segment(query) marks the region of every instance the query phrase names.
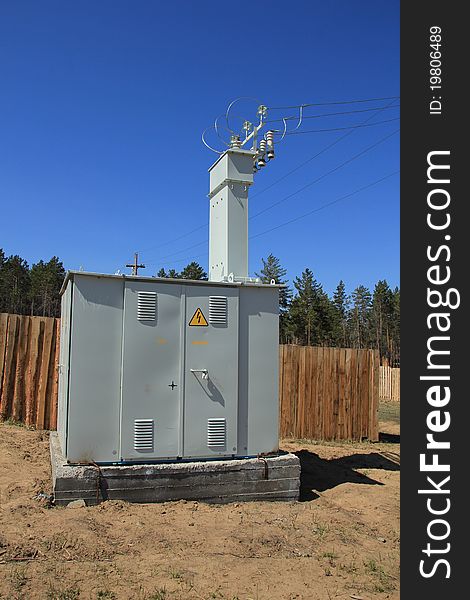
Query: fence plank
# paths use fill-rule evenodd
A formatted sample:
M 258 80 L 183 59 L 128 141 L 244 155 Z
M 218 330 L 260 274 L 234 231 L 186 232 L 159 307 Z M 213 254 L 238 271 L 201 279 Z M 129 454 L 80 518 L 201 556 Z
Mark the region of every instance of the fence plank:
M 2 395 L 3 377 L 5 361 L 5 357 L 7 337 L 7 332 L 9 320 L 9 315 L 6 313 L 0 313 L 0 412 L 1 414 L 2 402 Z
M 345 423 L 346 421 L 346 404 L 347 400 L 346 389 L 346 349 L 339 349 L 338 372 L 338 419 L 335 439 L 346 439 Z
M 304 424 L 304 437 L 311 438 L 314 427 L 314 414 L 312 411 L 312 387 L 313 389 L 312 380 L 312 353 L 310 347 L 305 347 L 305 377 L 304 400 L 304 412 L 303 416 Z
M 305 438 L 308 433 L 309 424 L 307 420 L 308 418 L 308 412 L 306 404 L 307 401 L 306 396 L 308 383 L 307 380 L 307 373 L 308 351 L 307 347 L 303 347 L 302 351 L 299 354 L 299 408 L 297 416 L 299 427 L 299 433 Z
M 380 366 L 380 383 L 379 396 L 382 401 L 400 401 L 400 368 L 394 368 L 387 366 Z
M 57 402 L 56 400 L 58 396 L 58 371 L 59 353 L 60 331 L 60 319 L 54 319 L 53 326 L 53 339 L 52 344 L 51 359 L 49 367 L 49 391 L 47 395 L 46 412 L 46 420 L 45 425 L 47 429 L 56 429 L 57 415 Z
M 1 411 L 0 415 L 3 420 L 11 417 L 14 379 L 13 374 L 15 366 L 15 352 L 17 341 L 17 332 L 19 319 L 18 315 L 10 315 L 8 322 L 8 326 L 6 338 L 5 358 L 4 363 L 3 378 L 1 403 Z
M 31 330 L 29 344 L 29 353 L 26 371 L 25 400 L 25 423 L 29 426 L 34 426 L 35 420 L 37 399 L 38 377 L 40 368 L 41 332 L 41 326 L 42 320 L 36 317 L 32 317 Z
M 318 375 L 319 355 L 319 348 L 313 347 L 309 350 L 311 361 L 311 399 L 312 407 L 310 415 L 310 438 L 318 438 L 321 432 L 320 423 L 318 419 L 319 413 L 319 407 L 318 409 L 319 402 L 318 387 L 319 379 Z
M 330 348 L 324 347 L 324 363 L 325 365 L 323 375 L 324 375 L 323 382 L 323 401 L 324 427 L 323 437 L 326 441 L 331 439 L 332 410 L 331 378 L 331 372 L 332 368 L 331 361 L 331 355 Z
M 30 321 L 30 317 L 26 316 L 19 316 L 18 337 L 16 348 L 16 361 L 13 388 L 12 410 L 11 415 L 16 422 L 22 420 L 24 407 L 24 372 L 26 361 L 26 357 L 29 333 Z
M 53 319 L 48 318 L 45 322 L 44 329 L 44 337 L 42 349 L 42 357 L 39 378 L 38 398 L 37 407 L 36 426 L 40 429 L 44 429 L 45 425 L 47 395 L 47 391 L 49 383 L 49 367 L 50 363 L 54 326 Z
M 371 413 L 369 421 L 369 439 L 372 441 L 379 441 L 379 418 L 378 414 L 379 408 L 379 380 L 378 375 L 380 367 L 380 355 L 377 349 L 374 353 L 373 385 L 373 392 L 371 400 Z

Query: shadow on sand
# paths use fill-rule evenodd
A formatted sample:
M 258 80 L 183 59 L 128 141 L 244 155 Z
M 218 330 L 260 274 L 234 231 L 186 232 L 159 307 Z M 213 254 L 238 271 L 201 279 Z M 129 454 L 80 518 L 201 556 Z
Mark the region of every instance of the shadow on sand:
M 301 468 L 301 477 L 300 500 L 305 501 L 315 500 L 320 496 L 315 491 L 322 492 L 344 483 L 350 483 L 372 485 L 384 485 L 381 483 L 364 474 L 360 473 L 355 469 L 378 469 L 392 471 L 400 470 L 399 462 L 391 455 L 391 459 L 379 453 L 357 454 L 330 460 L 320 458 L 317 454 L 306 450 L 301 450 L 294 453 L 300 458 Z

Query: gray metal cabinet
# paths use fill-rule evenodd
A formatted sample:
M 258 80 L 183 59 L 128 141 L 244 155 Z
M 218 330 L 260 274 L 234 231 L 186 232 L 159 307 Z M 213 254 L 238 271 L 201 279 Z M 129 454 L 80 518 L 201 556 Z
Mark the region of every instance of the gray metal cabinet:
M 109 463 L 249 456 L 276 451 L 278 447 L 278 290 L 276 286 L 157 279 L 153 278 L 113 276 L 74 272 L 68 274 L 63 288 L 58 421 L 59 436 L 64 454 L 69 462 L 94 462 Z

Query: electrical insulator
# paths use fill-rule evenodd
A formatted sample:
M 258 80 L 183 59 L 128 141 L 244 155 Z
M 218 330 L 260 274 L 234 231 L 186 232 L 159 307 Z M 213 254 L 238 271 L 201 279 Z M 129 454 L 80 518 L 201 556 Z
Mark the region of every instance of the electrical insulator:
M 266 150 L 267 143 L 265 139 L 262 139 L 259 144 L 259 152 L 258 167 L 264 167 L 266 166 L 266 162 L 265 158 Z
M 237 135 L 233 135 L 231 136 L 230 147 L 233 148 L 240 148 L 241 146 L 241 141 L 239 136 Z
M 275 155 L 274 150 L 274 133 L 275 132 L 271 131 L 266 132 L 267 153 L 267 157 L 269 160 L 273 159 Z

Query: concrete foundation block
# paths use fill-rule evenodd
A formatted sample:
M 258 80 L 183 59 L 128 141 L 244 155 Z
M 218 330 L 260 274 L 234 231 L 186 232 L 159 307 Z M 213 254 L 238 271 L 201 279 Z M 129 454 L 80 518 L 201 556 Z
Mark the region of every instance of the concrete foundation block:
M 71 465 L 66 462 L 62 452 L 57 434 L 52 431 L 50 439 L 51 462 L 55 504 L 64 505 L 82 498 L 88 506 L 106 500 L 124 500 L 130 502 L 161 502 L 183 499 L 204 501 L 210 503 L 223 503 L 260 500 L 274 500 L 295 501 L 299 499 L 300 477 L 300 462 L 298 457 L 292 454 L 261 458 L 135 465 L 100 466 L 96 465 Z

